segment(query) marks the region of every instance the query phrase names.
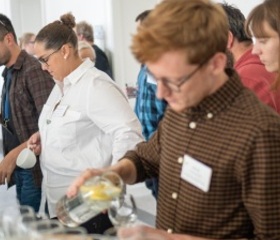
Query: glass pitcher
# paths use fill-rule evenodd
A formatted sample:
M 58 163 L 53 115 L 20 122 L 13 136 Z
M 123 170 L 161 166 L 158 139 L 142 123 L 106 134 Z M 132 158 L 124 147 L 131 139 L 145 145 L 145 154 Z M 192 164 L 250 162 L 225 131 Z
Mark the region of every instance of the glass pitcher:
M 57 217 L 61 223 L 69 227 L 76 227 L 81 224 L 87 221 L 97 215 L 110 206 L 110 202 L 115 198 L 120 196 L 123 191 L 123 182 L 119 175 L 113 172 L 106 172 L 100 176 L 96 176 L 86 181 L 80 188 L 76 196 L 69 198 L 65 195 L 59 200 L 56 206 L 56 211 Z

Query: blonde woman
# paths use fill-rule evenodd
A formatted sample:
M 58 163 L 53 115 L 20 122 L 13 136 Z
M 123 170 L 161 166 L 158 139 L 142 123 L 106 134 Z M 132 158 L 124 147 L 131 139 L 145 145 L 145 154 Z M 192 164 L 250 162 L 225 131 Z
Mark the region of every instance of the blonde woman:
M 19 39 L 19 44 L 21 48 L 21 49 L 25 50 L 28 54 L 33 55 L 34 55 L 34 44 L 36 35 L 35 34 L 30 32 L 27 32 L 23 34 Z

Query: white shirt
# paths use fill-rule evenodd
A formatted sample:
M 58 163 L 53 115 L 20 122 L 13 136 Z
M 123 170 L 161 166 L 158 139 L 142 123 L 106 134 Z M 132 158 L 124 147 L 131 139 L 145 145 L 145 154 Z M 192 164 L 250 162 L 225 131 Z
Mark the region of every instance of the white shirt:
M 47 198 L 50 217 L 55 217 L 55 204 L 62 197 L 73 180 L 88 168 L 101 168 L 114 163 L 123 156 L 126 151 L 133 149 L 138 142 L 143 141 L 141 130 L 141 126 L 136 116 L 129 105 L 125 95 L 107 75 L 96 69 L 90 60 L 86 60 L 75 70 L 64 79 L 63 83 L 56 84 L 43 108 L 42 112 L 39 119 L 39 128 L 41 139 L 42 150 L 40 158 L 41 167 L 43 175 L 42 194 L 42 198 L 40 211 L 44 211 Z

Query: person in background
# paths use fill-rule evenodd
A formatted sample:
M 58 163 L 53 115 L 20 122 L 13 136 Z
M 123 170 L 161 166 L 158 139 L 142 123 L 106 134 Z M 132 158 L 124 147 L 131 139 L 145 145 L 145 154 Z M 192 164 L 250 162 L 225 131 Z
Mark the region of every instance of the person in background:
M 78 39 L 73 29 L 75 25 L 75 17 L 69 13 L 61 16 L 60 20 L 55 21 L 42 28 L 36 36 L 34 48 L 36 56 L 41 63 L 43 69 L 48 71 L 55 80 L 56 84 L 45 105 L 39 119 L 39 132 L 30 137 L 28 144 L 30 148 L 34 150 L 36 154 L 40 154 L 41 169 L 43 174 L 42 193 L 42 198 L 40 211 L 44 212 L 47 207 L 50 218 L 56 218 L 55 205 L 65 193 L 71 182 L 82 172 L 88 168 L 101 168 L 109 166 L 117 161 L 127 150 L 132 149 L 143 140 L 141 133 L 141 126 L 136 116 L 130 106 L 124 94 L 110 78 L 107 74 L 94 67 L 94 63 L 89 59 L 83 61 L 78 55 Z M 83 225 L 91 233 L 102 233 L 112 226 L 107 214 L 101 214 Z
M 80 58 L 84 60 L 87 58 L 88 58 L 93 62 L 95 63 L 96 57 L 96 55 L 94 49 L 92 47 L 88 42 L 84 41 L 78 41 L 78 50 Z
M 280 23 L 279 16 L 280 2 L 277 0 L 265 0 L 263 3 L 255 7 L 250 13 L 247 19 L 245 28 L 247 33 L 251 35 L 255 40 L 254 46 L 252 52 L 254 54 L 258 55 L 261 61 L 265 66 L 266 70 L 276 74 L 275 83 L 275 88 L 279 87 L 280 81 Z
M 82 40 L 86 41 L 92 46 L 95 51 L 96 56 L 95 67 L 105 72 L 106 73 L 113 79 L 112 76 L 112 72 L 111 67 L 109 63 L 109 61 L 105 53 L 95 44 L 94 43 L 94 34 L 92 25 L 91 25 L 85 21 L 80 21 L 82 22 L 77 23 L 75 29 L 76 33 L 78 37 L 78 40 Z
M 36 36 L 35 34 L 30 32 L 27 32 L 23 34 L 19 39 L 19 45 L 21 49 L 25 50 L 28 54 L 33 55 L 34 55 L 34 41 Z
M 73 182 L 68 191 L 68 197 L 75 195 L 80 185 L 87 179 L 108 170 L 116 171 L 127 184 L 139 183 L 152 176 L 159 177 L 159 190 L 157 204 L 156 229 L 149 227 L 137 228 L 129 227 L 119 232 L 118 239 L 126 239 L 141 235 L 143 240 L 148 238 L 147 233 L 160 235 L 164 239 L 256 239 L 260 240 L 280 239 L 280 209 L 280 116 L 261 102 L 254 93 L 243 85 L 237 72 L 231 68 L 226 68 L 227 60 L 226 54 L 229 28 L 226 14 L 220 5 L 209 0 L 162 0 L 151 12 L 139 28 L 133 40 L 131 49 L 137 60 L 145 64 L 157 82 L 157 98 L 163 98 L 169 103 L 159 127 L 150 140 L 138 144 L 136 149 L 128 152 L 117 164 L 105 169 L 89 169 Z
M 228 48 L 232 52 L 234 59 L 234 67 L 239 74 L 241 78 L 243 84 L 254 92 L 262 102 L 269 106 L 273 109 L 278 113 L 280 113 L 280 89 L 271 89 L 275 78 L 275 74 L 268 72 L 265 68 L 264 64 L 260 61 L 259 57 L 252 53 L 253 43 L 252 39 L 245 33 L 244 25 L 245 23 L 245 18 L 241 11 L 237 8 L 226 3 L 221 3 L 222 6 L 226 13 L 228 17 L 230 29 L 229 33 Z
M 159 99 L 156 97 L 157 85 L 156 81 L 153 78 L 147 71 L 147 67 L 142 63 L 140 71 L 138 75 L 137 84 L 137 91 L 135 107 L 135 112 L 142 125 L 142 133 L 146 140 L 150 139 L 150 138 L 157 128 L 159 123 L 163 116 L 167 105 L 167 103 L 164 99 Z M 154 197 L 157 198 L 158 190 L 158 178 L 152 178 L 145 181 L 147 188 L 151 190 Z M 150 12 L 152 10 L 146 10 L 138 15 L 135 20 L 138 23 L 138 27 L 143 22 Z
M 0 184 L 3 185 L 6 181 L 9 186 L 16 184 L 16 195 L 21 205 L 28 205 L 34 208 L 35 211 L 38 211 L 41 197 L 41 186 L 42 176 L 39 161 L 32 169 L 23 169 L 16 166 L 16 160 L 18 155 L 23 148 L 27 147 L 26 142 L 31 134 L 38 131 L 38 119 L 42 109 L 54 85 L 54 82 L 51 77 L 46 71 L 42 70 L 39 62 L 33 57 L 20 48 L 17 42 L 17 38 L 11 21 L 4 15 L 0 13 L 0 66 L 6 66 L 2 74 L 4 81 L 1 103 L 1 117 L 3 141 L 3 146 L 4 158 L 0 163 Z

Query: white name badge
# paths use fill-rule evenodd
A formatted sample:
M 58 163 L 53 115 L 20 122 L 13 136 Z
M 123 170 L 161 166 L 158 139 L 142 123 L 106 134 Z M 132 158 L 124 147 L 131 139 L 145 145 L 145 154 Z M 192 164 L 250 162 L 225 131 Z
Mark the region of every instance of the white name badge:
M 60 117 L 64 116 L 65 113 L 69 106 L 67 105 L 58 105 L 54 112 L 53 111 L 53 115 L 51 116 L 56 117 Z
M 185 154 L 184 158 L 184 162 L 182 168 L 181 174 L 181 178 L 186 181 L 205 192 L 209 191 L 212 174 L 212 169 L 208 166 L 193 158 Z

